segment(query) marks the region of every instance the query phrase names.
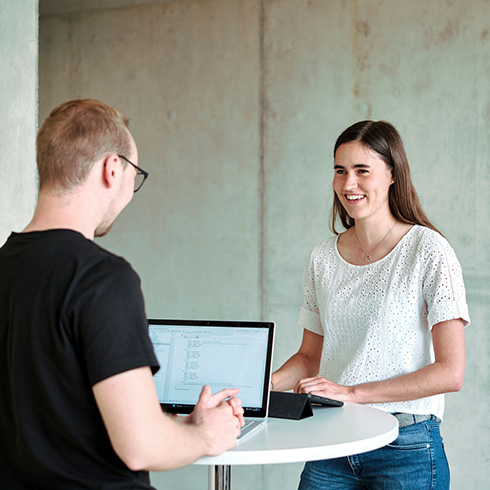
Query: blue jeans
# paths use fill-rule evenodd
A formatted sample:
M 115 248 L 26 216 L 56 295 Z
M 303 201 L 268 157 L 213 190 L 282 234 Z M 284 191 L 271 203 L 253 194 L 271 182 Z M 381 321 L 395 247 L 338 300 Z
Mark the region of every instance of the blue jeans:
M 437 421 L 431 419 L 426 421 L 404 427 L 399 430 L 399 437 L 392 443 L 380 449 L 353 456 L 328 460 L 307 462 L 302 473 L 299 490 L 449 490 L 449 468 L 442 439 Z

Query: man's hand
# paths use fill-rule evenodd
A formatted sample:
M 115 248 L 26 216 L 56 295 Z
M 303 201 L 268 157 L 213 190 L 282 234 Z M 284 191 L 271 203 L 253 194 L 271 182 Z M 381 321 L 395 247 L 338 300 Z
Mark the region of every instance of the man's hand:
M 234 416 L 238 419 L 241 428 L 245 425 L 244 416 L 244 411 L 242 406 L 241 399 L 236 397 L 235 397 L 228 399 L 227 402 L 232 408 Z
M 224 390 L 212 396 L 209 386 L 204 388 L 194 411 L 189 417 L 181 418 L 170 417 L 162 412 L 150 368 L 146 366 L 121 373 L 105 379 L 94 385 L 93 391 L 112 444 L 116 453 L 132 471 L 163 471 L 187 465 L 201 457 L 218 455 L 234 446 L 243 421 L 243 411 L 240 400 L 235 397 L 239 390 Z
M 189 422 L 199 427 L 202 432 L 206 446 L 206 451 L 209 456 L 215 456 L 235 446 L 237 437 L 239 436 L 241 427 L 244 425 L 243 414 L 243 410 L 240 399 L 234 396 L 239 393 L 239 389 L 224 389 L 213 395 L 212 394 L 209 386 L 205 385 L 202 390 L 198 401 L 193 412 L 190 416 Z

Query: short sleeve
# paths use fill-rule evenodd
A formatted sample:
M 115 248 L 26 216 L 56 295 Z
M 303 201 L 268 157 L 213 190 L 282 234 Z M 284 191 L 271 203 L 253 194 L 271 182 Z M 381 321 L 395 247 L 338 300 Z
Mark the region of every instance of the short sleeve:
M 147 322 L 139 277 L 125 260 L 119 257 L 109 257 L 90 270 L 80 285 L 80 300 L 73 312 L 76 318 L 77 334 L 84 354 L 88 377 L 92 386 L 102 380 L 117 374 L 140 367 L 149 366 L 154 374 L 159 367 L 148 332 Z
M 445 321 L 461 318 L 466 326 L 470 323 L 470 319 L 465 294 L 465 289 L 461 267 L 453 249 L 445 239 L 439 235 L 431 234 L 429 239 L 424 240 L 423 244 L 424 250 L 423 296 L 427 304 L 427 316 L 428 324 L 431 329 L 435 324 Z
M 315 282 L 315 271 L 314 262 L 315 251 L 313 251 L 305 268 L 303 276 L 303 298 L 299 314 L 298 322 L 301 327 L 323 336 L 324 332 L 320 317 L 317 300 Z

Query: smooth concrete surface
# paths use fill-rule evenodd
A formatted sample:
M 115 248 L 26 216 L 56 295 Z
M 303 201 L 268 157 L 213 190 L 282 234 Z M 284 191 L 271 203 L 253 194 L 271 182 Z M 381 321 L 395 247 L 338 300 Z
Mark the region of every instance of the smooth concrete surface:
M 39 11 L 40 15 L 56 15 L 70 13 L 84 12 L 92 10 L 103 10 L 128 7 L 150 5 L 161 3 L 168 3 L 180 0 L 80 0 L 76 1 L 72 0 L 42 0 Z
M 39 108 L 41 120 L 54 105 L 68 98 L 89 97 L 98 98 L 117 108 L 131 119 L 130 128 L 139 146 L 139 165 L 150 173 L 149 179 L 118 221 L 112 233 L 102 244 L 128 257 L 142 277 L 149 317 L 258 318 L 259 293 L 257 289 L 259 266 L 258 134 L 256 121 L 258 69 L 254 44 L 249 40 L 258 38 L 257 7 L 251 3 L 209 2 L 178 2 L 160 6 L 90 12 L 78 15 L 42 17 L 40 50 L 42 87 Z
M 38 0 L 25 0 L 21 2 L 14 2 L 10 0 L 0 0 L 0 63 L 3 69 L 0 78 L 0 245 L 1 247 L 12 231 L 21 231 L 31 219 L 37 197 L 37 180 L 35 162 L 35 139 L 37 127 L 38 43 Z
M 57 14 L 54 1 L 40 20 L 39 115 L 42 121 L 53 106 L 68 98 L 95 97 L 113 105 L 131 118 L 131 127 L 140 150 L 140 165 L 151 173 L 148 181 L 119 219 L 111 235 L 98 243 L 127 257 L 141 276 L 149 316 L 166 317 L 267 319 L 278 323 L 274 362 L 277 367 L 296 350 L 302 337 L 297 325 L 303 267 L 314 244 L 330 235 L 328 222 L 332 193 L 332 148 L 336 137 L 346 127 L 359 119 L 385 119 L 395 124 L 404 138 L 416 187 L 427 213 L 453 245 L 464 269 L 472 324 L 467 330 L 467 373 L 462 393 L 448 395 L 443 433 L 452 471 L 452 489 L 489 488 L 490 368 L 490 336 L 485 324 L 490 312 L 489 186 L 490 182 L 490 26 L 490 3 L 485 0 L 448 0 L 397 2 L 378 0 L 179 0 L 172 2 L 102 3 L 112 8 L 94 9 L 94 2 L 76 0 L 77 8 Z M 302 464 L 240 467 L 233 471 L 233 487 L 243 490 L 296 489 Z M 192 466 L 151 477 L 157 489 L 198 490 L 207 482 L 207 469 Z

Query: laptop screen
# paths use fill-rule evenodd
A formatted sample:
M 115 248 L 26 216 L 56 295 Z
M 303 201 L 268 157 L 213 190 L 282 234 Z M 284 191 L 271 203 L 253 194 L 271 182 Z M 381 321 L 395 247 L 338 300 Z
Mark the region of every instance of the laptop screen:
M 274 333 L 274 324 L 267 322 L 236 322 L 183 320 L 149 320 L 149 334 L 161 367 L 154 379 L 160 403 L 164 410 L 173 413 L 190 413 L 196 404 L 203 385 L 208 383 L 213 393 L 225 388 L 240 388 L 239 394 L 246 416 L 262 418 L 267 416 Z

